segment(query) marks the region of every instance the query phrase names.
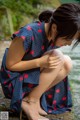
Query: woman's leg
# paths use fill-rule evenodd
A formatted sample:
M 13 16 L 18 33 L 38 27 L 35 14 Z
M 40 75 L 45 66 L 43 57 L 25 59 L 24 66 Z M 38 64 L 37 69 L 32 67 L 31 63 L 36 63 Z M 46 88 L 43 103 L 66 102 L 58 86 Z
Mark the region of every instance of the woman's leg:
M 65 55 L 61 56 L 64 57 L 64 63 L 63 68 L 61 64 L 55 69 L 44 69 L 41 74 L 40 76 L 39 85 L 33 89 L 33 90 L 29 95 L 30 99 L 32 97 L 33 98 L 37 98 L 37 95 L 39 100 L 41 96 L 48 88 L 47 87 L 47 86 L 50 87 L 52 86 L 52 87 L 61 81 L 68 75 L 71 70 L 72 66 L 72 62 L 69 56 Z M 33 96 L 35 96 L 34 91 L 36 93 L 36 97 Z M 38 88 L 40 91 L 37 92 Z M 59 50 L 58 53 L 59 55 Z M 53 82 L 53 85 L 52 84 Z
M 38 107 L 40 98 L 45 91 L 50 87 L 53 87 L 51 86 L 52 82 L 54 87 L 54 85 L 62 80 L 66 77 L 68 73 L 67 68 L 68 68 L 67 64 L 64 63 L 63 67 L 62 68 L 62 63 L 55 69 L 44 69 L 40 75 L 39 85 L 33 89 L 29 95 L 30 96 L 26 96 L 28 97 L 24 99 L 28 99 L 29 101 L 33 101 L 35 102 L 26 103 L 22 102 L 22 108 L 25 112 L 25 113 L 30 115 L 31 119 L 30 117 L 30 120 L 38 120 L 39 118 L 40 117 L 38 111 L 39 113 L 39 105 Z M 57 80 L 57 81 L 55 84 L 55 80 Z
M 61 81 L 69 74 L 72 68 L 72 62 L 69 56 L 66 55 L 64 55 L 64 60 L 65 60 L 63 69 L 60 70 L 60 72 L 58 73 L 58 75 L 55 80 L 51 83 L 51 85 L 47 88 L 47 90 L 51 88 L 60 82 Z M 38 105 L 39 106 L 39 110 L 41 114 L 46 115 L 45 111 L 40 107 L 40 104 Z M 40 102 L 39 102 L 40 103 Z
M 40 74 L 40 78 L 39 85 L 33 89 L 30 93 L 25 99 L 25 100 L 28 99 L 28 101 L 33 101 L 28 103 L 26 101 L 26 104 L 23 100 L 22 103 L 22 108 L 27 115 L 29 115 L 30 119 L 31 120 L 36 120 L 40 119 L 41 116 L 39 114 L 39 107 L 40 105 L 39 104 L 40 98 L 42 95 L 47 89 L 55 79 L 57 76 L 57 75 L 61 68 L 61 66 L 60 64 L 58 68 L 53 70 L 54 69 L 50 70 L 52 69 L 48 70 L 50 69 L 44 69 L 42 73 Z
M 70 72 L 72 68 L 72 62 L 69 56 L 65 55 L 64 56 L 64 60 L 65 60 L 63 69 L 61 69 L 58 75 L 54 81 L 53 80 L 53 84 L 52 82 L 51 84 L 48 89 L 49 89 L 57 84 L 65 78 Z

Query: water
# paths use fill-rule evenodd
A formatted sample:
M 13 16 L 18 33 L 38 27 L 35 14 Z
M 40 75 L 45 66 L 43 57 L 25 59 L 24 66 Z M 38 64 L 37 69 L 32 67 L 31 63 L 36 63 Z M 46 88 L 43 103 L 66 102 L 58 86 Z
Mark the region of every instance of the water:
M 79 45 L 73 50 L 72 51 L 70 46 L 69 48 L 69 46 L 60 48 L 61 51 L 65 54 L 70 56 L 72 60 L 73 66 L 73 68 L 70 74 L 69 75 L 69 79 L 72 89 L 73 95 L 72 93 L 73 97 L 73 104 L 74 108 L 75 120 L 80 120 L 80 45 Z

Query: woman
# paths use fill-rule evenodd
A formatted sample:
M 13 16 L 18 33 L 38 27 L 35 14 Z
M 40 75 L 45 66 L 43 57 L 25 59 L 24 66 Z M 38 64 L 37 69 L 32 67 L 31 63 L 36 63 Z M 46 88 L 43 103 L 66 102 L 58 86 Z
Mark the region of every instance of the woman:
M 54 49 L 55 48 L 67 45 L 72 45 L 70 44 L 74 41 L 72 40 L 77 40 L 75 44 L 76 46 L 80 41 L 80 6 L 77 4 L 68 3 L 70 4 L 64 4 L 57 8 L 54 12 L 49 10 L 45 11 L 44 11 L 39 15 L 39 19 L 40 21 L 28 24 L 12 35 L 12 42 L 9 48 L 7 48 L 3 57 L 1 69 L 1 83 L 3 90 L 4 93 L 6 97 L 11 99 L 11 104 L 10 106 L 11 110 L 18 112 L 24 111 L 29 120 L 38 120 L 43 119 L 47 120 L 47 118 L 46 118 L 41 115 L 45 115 L 48 113 L 52 114 L 56 114 L 64 112 L 68 110 L 72 107 L 71 95 L 67 79 L 67 75 L 69 74 L 72 67 L 72 63 L 70 58 L 68 56 L 64 55 L 58 50 Z

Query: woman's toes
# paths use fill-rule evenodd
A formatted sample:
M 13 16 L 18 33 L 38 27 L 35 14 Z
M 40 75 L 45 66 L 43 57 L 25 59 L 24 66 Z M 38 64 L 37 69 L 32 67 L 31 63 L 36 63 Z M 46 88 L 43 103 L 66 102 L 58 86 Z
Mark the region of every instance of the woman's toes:
M 39 114 L 43 115 L 47 115 L 47 113 L 41 108 L 40 103 L 38 100 L 38 108 Z
M 47 115 L 47 114 L 44 110 L 40 108 L 39 113 L 39 114 L 43 115 Z
M 41 117 L 37 120 L 48 120 L 50 119 L 42 116 L 39 116 Z

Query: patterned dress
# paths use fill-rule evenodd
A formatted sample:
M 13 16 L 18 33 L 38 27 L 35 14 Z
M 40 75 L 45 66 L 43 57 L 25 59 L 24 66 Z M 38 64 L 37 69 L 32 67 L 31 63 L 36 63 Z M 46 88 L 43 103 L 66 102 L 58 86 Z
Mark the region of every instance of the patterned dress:
M 5 97 L 11 99 L 10 108 L 12 110 L 16 112 L 20 113 L 21 109 L 21 103 L 23 98 L 28 95 L 31 90 L 39 84 L 40 68 L 37 68 L 24 71 L 20 72 L 19 71 L 15 72 L 11 71 L 6 68 L 6 56 L 9 48 L 6 48 L 2 61 L 0 79 L 2 87 Z M 44 26 L 44 22 L 34 22 L 29 24 L 28 24 L 20 29 L 19 31 L 15 32 L 12 36 L 12 41 L 17 35 L 17 37 L 21 37 L 23 40 L 23 44 L 25 52 L 26 52 L 22 60 L 29 60 L 41 57 L 45 52 L 50 50 L 56 48 L 52 42 L 48 42 L 45 32 Z M 52 114 L 56 114 L 63 113 L 63 112 L 71 110 L 72 104 L 72 100 L 71 96 L 70 87 L 68 81 L 68 77 L 66 77 L 66 78 L 52 88 L 47 91 L 41 96 L 41 101 L 40 99 L 41 105 L 41 107 L 48 113 Z

